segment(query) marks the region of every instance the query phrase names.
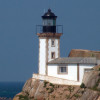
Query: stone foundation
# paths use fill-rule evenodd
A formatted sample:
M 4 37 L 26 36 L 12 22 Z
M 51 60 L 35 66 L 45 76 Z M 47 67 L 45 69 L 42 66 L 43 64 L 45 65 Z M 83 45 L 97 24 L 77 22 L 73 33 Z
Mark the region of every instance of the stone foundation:
M 49 76 L 37 74 L 33 74 L 32 78 L 38 79 L 41 80 L 45 80 L 51 83 L 55 84 L 68 85 L 80 85 L 81 83 L 80 82 L 68 80 L 60 78 Z

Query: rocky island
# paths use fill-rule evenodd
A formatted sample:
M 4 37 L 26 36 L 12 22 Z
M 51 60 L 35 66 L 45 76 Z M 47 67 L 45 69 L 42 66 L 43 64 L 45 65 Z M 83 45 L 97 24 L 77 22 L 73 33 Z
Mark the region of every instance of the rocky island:
M 44 80 L 40 80 L 32 78 L 27 81 L 24 86 L 21 92 L 15 96 L 13 100 L 100 100 L 100 65 L 96 65 L 98 66 L 93 67 L 91 71 L 90 72 L 86 72 L 83 78 L 82 84 L 80 86 L 70 85 L 63 85 L 55 84 L 48 82 Z M 72 50 L 69 55 L 71 57 L 82 57 L 80 56 L 85 57 L 89 57 L 93 56 L 99 59 L 100 57 L 100 52 L 85 50 Z M 77 55 L 76 53 L 77 51 Z

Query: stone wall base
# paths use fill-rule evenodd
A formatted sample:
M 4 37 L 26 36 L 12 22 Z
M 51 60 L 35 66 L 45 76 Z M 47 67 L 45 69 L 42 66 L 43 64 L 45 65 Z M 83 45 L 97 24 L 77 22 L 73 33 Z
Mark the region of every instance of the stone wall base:
M 67 85 L 80 85 L 81 83 L 80 82 L 68 80 L 60 78 L 49 76 L 37 74 L 33 74 L 32 78 L 33 78 L 41 80 L 45 80 L 49 82 L 54 84 Z

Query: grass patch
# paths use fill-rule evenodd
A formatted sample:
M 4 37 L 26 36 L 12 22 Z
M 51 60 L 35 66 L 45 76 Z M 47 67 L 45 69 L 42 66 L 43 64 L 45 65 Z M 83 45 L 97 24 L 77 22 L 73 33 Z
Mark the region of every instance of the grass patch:
M 19 100 L 29 100 L 28 96 L 19 95 L 18 98 L 19 96 Z

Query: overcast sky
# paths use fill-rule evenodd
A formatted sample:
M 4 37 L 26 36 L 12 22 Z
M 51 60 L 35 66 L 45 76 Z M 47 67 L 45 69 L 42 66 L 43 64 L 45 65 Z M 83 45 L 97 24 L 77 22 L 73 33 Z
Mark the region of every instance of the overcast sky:
M 38 72 L 38 38 L 36 35 L 36 25 L 42 25 L 42 21 L 41 17 L 48 8 L 50 7 L 54 13 L 58 16 L 57 23 L 58 24 L 63 25 L 63 35 L 61 38 L 61 44 L 60 42 L 61 50 L 61 57 L 67 57 L 71 49 L 84 49 L 95 50 L 100 51 L 100 4 L 100 0 L 48 0 L 0 0 L 0 81 L 24 81 L 32 77 L 33 72 L 36 73 Z

